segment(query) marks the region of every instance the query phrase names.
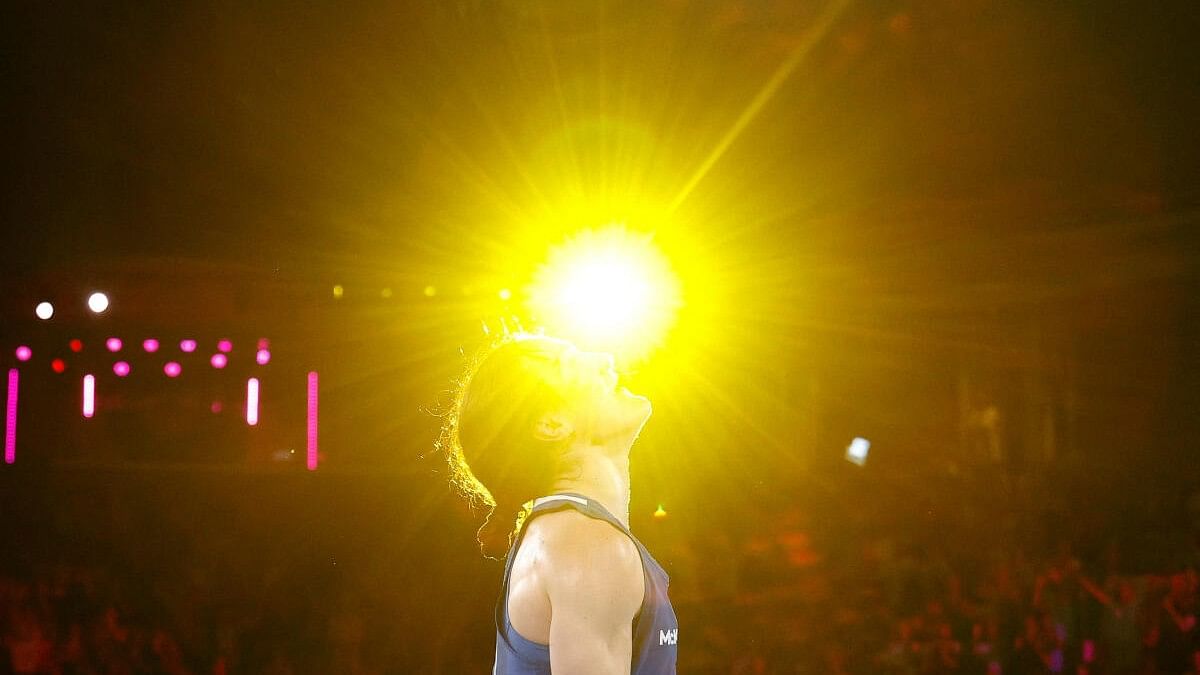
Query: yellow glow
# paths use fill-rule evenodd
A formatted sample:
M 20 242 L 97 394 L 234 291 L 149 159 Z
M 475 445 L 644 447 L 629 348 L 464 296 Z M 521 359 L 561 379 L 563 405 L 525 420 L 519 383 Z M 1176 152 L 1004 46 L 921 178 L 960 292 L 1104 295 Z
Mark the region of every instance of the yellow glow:
M 507 301 L 511 299 L 512 295 L 511 289 L 506 288 L 502 288 L 498 293 L 499 298 L 503 301 Z
M 657 509 L 653 515 L 656 518 L 661 519 L 667 517 L 667 513 L 661 504 L 659 504 Z
M 333 286 L 332 290 L 332 294 L 335 299 L 341 299 L 344 295 L 344 289 L 342 285 L 338 284 Z
M 428 285 L 423 289 L 423 294 L 427 297 L 432 297 L 436 295 L 437 291 L 436 287 L 432 285 Z
M 597 230 L 585 230 L 552 249 L 545 263 L 538 269 L 529 293 L 531 312 L 550 332 L 576 341 L 585 346 L 627 353 L 642 353 L 653 348 L 665 337 L 682 302 L 680 285 L 668 261 L 648 235 L 633 232 L 623 226 L 615 225 Z

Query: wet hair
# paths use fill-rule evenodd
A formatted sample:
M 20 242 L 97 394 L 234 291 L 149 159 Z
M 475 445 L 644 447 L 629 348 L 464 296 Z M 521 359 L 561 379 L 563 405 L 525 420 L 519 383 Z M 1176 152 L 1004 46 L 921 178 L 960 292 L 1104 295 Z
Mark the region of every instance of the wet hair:
M 481 352 L 468 367 L 456 390 L 451 408 L 446 415 L 438 444 L 448 463 L 450 482 L 473 508 L 489 508 L 488 516 L 477 532 L 477 539 L 484 556 L 499 560 L 505 557 L 533 499 L 548 492 L 559 474 L 564 442 L 542 440 L 535 437 L 534 428 L 540 417 L 566 403 L 562 396 L 533 365 L 539 361 L 554 362 L 554 358 L 545 352 L 543 339 L 530 335 L 510 335 Z

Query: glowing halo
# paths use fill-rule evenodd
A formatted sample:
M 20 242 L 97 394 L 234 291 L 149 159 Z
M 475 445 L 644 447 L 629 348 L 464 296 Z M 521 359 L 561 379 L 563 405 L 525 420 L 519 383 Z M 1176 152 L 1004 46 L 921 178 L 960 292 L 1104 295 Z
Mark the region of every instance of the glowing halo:
M 682 301 L 680 284 L 667 258 L 654 244 L 649 234 L 633 232 L 620 224 L 599 229 L 582 231 L 552 249 L 535 274 L 527 295 L 530 313 L 552 333 L 572 340 L 581 345 L 636 356 L 649 352 L 661 342 L 672 325 Z

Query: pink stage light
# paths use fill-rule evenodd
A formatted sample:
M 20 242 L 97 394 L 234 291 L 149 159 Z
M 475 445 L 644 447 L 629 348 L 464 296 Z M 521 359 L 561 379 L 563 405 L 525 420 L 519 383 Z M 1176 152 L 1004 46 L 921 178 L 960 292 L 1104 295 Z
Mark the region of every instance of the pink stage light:
M 32 356 L 32 352 L 31 348 L 25 345 L 21 345 L 16 348 L 15 353 L 17 360 L 23 362 L 29 361 Z
M 79 353 L 83 350 L 83 344 L 81 340 L 77 339 L 73 339 L 69 341 L 69 347 L 72 352 Z
M 185 339 L 180 341 L 180 351 L 187 353 L 191 353 L 195 351 L 197 347 L 197 342 L 193 339 Z
M 83 377 L 83 392 L 82 413 L 85 418 L 93 418 L 95 411 L 95 379 L 93 375 L 88 374 Z
M 177 362 L 172 361 L 166 363 L 163 368 L 165 375 L 172 378 L 178 377 L 181 373 L 181 365 Z
M 8 371 L 8 377 L 4 450 L 4 458 L 6 465 L 15 463 L 16 445 L 17 414 L 19 371 L 14 368 Z
M 119 351 L 122 349 L 123 345 L 122 341 L 118 338 L 114 337 L 109 337 L 105 342 L 106 347 L 109 351 L 114 353 Z
M 66 371 L 66 364 L 62 359 L 56 358 L 52 360 L 51 365 L 52 370 L 56 373 L 61 374 Z
M 214 400 L 210 406 L 210 409 L 213 414 L 220 414 L 223 409 L 223 403 L 219 400 Z
M 119 377 L 124 377 L 130 374 L 131 368 L 129 363 L 124 361 L 119 361 L 113 364 L 113 372 Z
M 233 346 L 231 341 L 227 339 L 223 339 L 218 341 L 218 351 L 227 354 L 232 351 Z
M 228 359 L 226 355 L 222 353 L 216 353 L 210 358 L 210 362 L 213 368 L 220 369 L 224 368 L 228 364 Z
M 318 373 L 314 371 L 307 374 L 307 444 L 306 463 L 308 471 L 316 471 L 318 463 Z
M 246 423 L 251 426 L 257 426 L 259 419 L 259 379 L 251 377 L 247 382 Z
M 160 344 L 158 340 L 153 338 L 148 338 L 143 341 L 142 345 L 145 352 L 150 353 L 154 353 L 158 351 Z
M 268 350 L 270 346 L 269 339 L 265 338 L 258 339 L 256 349 L 261 350 Z
M 264 365 L 268 364 L 271 358 L 271 354 L 269 350 L 264 348 L 265 349 L 259 349 L 256 354 L 256 363 L 260 365 Z

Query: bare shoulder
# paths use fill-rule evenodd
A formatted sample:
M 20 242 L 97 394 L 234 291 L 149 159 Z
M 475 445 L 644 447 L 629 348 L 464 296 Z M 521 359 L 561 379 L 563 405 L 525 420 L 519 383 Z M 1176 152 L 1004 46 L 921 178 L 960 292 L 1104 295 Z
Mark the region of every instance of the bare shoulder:
M 553 602 L 558 595 L 558 602 L 584 600 L 596 593 L 615 605 L 618 612 L 628 609 L 631 617 L 640 606 L 644 590 L 642 562 L 638 549 L 630 538 L 607 522 L 589 517 L 573 510 L 564 510 L 545 514 L 534 521 L 539 531 L 545 587 Z

